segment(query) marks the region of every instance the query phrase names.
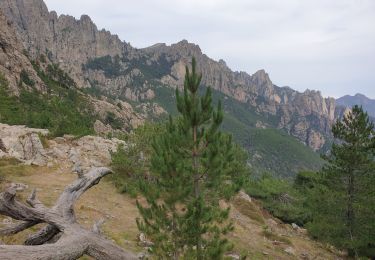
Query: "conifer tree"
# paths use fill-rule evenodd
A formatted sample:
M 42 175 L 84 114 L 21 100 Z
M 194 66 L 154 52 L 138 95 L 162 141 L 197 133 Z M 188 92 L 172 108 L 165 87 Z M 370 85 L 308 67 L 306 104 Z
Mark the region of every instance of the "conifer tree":
M 362 254 L 375 256 L 375 170 L 374 166 L 375 146 L 375 134 L 374 125 L 369 119 L 368 115 L 363 111 L 361 107 L 355 106 L 351 110 L 341 121 L 337 121 L 332 130 L 334 136 L 338 141 L 332 145 L 331 153 L 325 157 L 327 164 L 323 169 L 321 173 L 322 181 L 322 185 L 317 188 L 314 198 L 313 209 L 313 222 L 309 224 L 310 231 L 314 236 L 331 243 L 341 248 L 347 249 L 350 255 L 355 256 Z
M 227 220 L 230 208 L 223 208 L 219 206 L 219 199 L 228 198 L 241 186 L 246 169 L 246 157 L 232 141 L 231 136 L 221 133 L 219 128 L 223 120 L 223 112 L 220 101 L 215 109 L 213 108 L 211 91 L 209 87 L 203 96 L 198 95 L 202 74 L 197 73 L 196 62 L 193 57 L 191 71 L 186 66 L 186 73 L 183 94 L 176 90 L 176 96 L 177 106 L 180 116 L 175 119 L 170 118 L 166 126 L 166 133 L 156 138 L 153 142 L 153 151 L 151 157 L 151 171 L 157 181 L 157 190 L 144 186 L 142 190 L 147 203 L 137 203 L 142 218 L 137 220 L 138 228 L 148 236 L 153 242 L 152 253 L 161 258 L 176 259 L 186 258 L 193 259 L 221 259 L 226 250 L 230 249 L 230 244 L 221 236 L 234 228 Z

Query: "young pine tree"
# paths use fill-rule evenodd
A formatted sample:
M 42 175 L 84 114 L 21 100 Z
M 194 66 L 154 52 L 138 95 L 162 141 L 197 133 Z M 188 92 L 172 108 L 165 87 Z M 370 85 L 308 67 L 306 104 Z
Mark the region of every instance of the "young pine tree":
M 338 140 L 332 147 L 330 155 L 326 156 L 327 165 L 323 169 L 321 173 L 322 181 L 322 185 L 317 188 L 315 193 L 313 207 L 313 221 L 309 225 L 310 231 L 314 236 L 331 243 L 337 246 L 348 250 L 349 254 L 353 256 L 363 254 L 375 256 L 375 211 L 375 170 L 374 166 L 375 146 L 375 134 L 374 125 L 369 119 L 367 113 L 364 112 L 361 107 L 354 106 L 351 112 L 344 116 L 343 121 L 337 121 L 332 130 L 335 138 Z
M 166 133 L 156 138 L 153 142 L 153 151 L 151 157 L 151 171 L 157 181 L 157 191 L 144 186 L 142 190 L 147 203 L 137 203 L 142 219 L 137 220 L 138 228 L 148 236 L 153 242 L 152 252 L 158 257 L 164 259 L 221 259 L 226 250 L 230 249 L 229 242 L 221 236 L 232 229 L 232 225 L 227 221 L 229 208 L 219 207 L 219 199 L 228 198 L 239 189 L 245 172 L 246 159 L 244 155 L 232 141 L 231 136 L 221 133 L 219 129 L 223 119 L 223 111 L 219 102 L 217 109 L 213 109 L 210 87 L 202 97 L 198 93 L 202 75 L 197 73 L 195 59 L 193 59 L 191 73 L 187 66 L 184 84 L 184 91 L 182 95 L 176 90 L 177 107 L 181 117 L 174 119 L 170 118 L 166 126 Z

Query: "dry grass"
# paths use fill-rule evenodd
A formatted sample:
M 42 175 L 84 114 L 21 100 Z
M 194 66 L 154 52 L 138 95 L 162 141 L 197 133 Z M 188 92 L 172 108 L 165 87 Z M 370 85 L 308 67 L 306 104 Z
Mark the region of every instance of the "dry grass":
M 292 242 L 286 237 L 278 235 L 267 229 L 265 229 L 262 234 L 263 234 L 263 236 L 271 241 L 274 241 L 283 243 L 288 245 L 292 245 Z
M 239 197 L 237 197 L 233 199 L 233 205 L 240 213 L 249 218 L 263 225 L 265 223 L 262 212 L 256 205 L 249 201 L 243 199 Z
M 232 201 L 231 216 L 236 230 L 227 237 L 235 246 L 235 252 L 248 256 L 248 259 L 298 259 L 302 253 L 308 253 L 311 259 L 339 259 L 335 255 L 325 249 L 322 245 L 312 241 L 304 235 L 298 234 L 288 225 L 280 224 L 266 228 L 271 231 L 264 232 L 268 216 L 262 213 L 262 209 L 255 203 L 236 198 Z M 85 193 L 76 205 L 76 212 L 79 222 L 90 229 L 94 222 L 102 218 L 106 220 L 102 227 L 104 234 L 124 248 L 137 252 L 143 250 L 137 244 L 138 231 L 135 220 L 138 216 L 135 200 L 125 195 L 117 193 L 115 187 L 106 179 Z M 64 188 L 76 178 L 64 165 L 54 168 L 23 166 L 16 163 L 5 163 L 0 160 L 0 173 L 5 173 L 6 181 L 1 184 L 2 188 L 10 182 L 19 182 L 27 184 L 29 188 L 17 195 L 24 200 L 33 188 L 37 188 L 39 199 L 47 205 L 51 206 Z M 28 230 L 12 237 L 0 239 L 9 244 L 21 243 L 32 230 Z M 296 256 L 289 255 L 283 250 L 291 245 L 296 251 Z M 273 244 L 274 240 L 283 242 L 277 245 Z M 85 257 L 81 259 L 91 259 Z

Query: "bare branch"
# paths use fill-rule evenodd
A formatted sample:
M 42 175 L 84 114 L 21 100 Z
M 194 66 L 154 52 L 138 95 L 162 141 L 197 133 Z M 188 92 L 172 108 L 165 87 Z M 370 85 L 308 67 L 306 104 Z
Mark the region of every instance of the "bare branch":
M 60 231 L 59 229 L 52 225 L 48 225 L 44 227 L 37 232 L 33 234 L 32 234 L 25 240 L 24 244 L 27 245 L 41 245 L 46 243 L 55 237 Z
M 79 178 L 74 182 L 66 188 L 59 198 L 54 208 L 59 212 L 65 217 L 72 219 L 75 219 L 73 206 L 74 204 L 84 192 L 93 186 L 99 183 L 102 177 L 103 177 L 113 172 L 109 169 L 104 167 L 98 168 L 93 168 L 86 174 Z
M 29 197 L 26 201 L 29 205 L 35 208 L 37 208 L 46 209 L 46 208 L 36 197 L 36 189 L 33 189 L 33 190 Z
M 4 228 L 0 229 L 0 235 L 3 236 L 13 235 L 18 233 L 40 223 L 39 221 L 26 221 L 28 222 L 23 222 Z

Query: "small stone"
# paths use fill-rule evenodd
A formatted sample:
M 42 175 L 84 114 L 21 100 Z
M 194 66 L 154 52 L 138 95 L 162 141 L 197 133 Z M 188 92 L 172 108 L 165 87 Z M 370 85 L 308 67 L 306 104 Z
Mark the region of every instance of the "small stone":
M 229 259 L 240 260 L 241 257 L 239 257 L 241 256 L 235 253 L 229 253 L 231 254 L 227 254 L 226 257 L 231 258 Z
M 147 240 L 145 235 L 144 233 L 140 233 L 138 238 L 139 240 L 140 247 L 141 246 L 145 247 L 149 247 L 153 246 L 153 243 L 152 242 Z
M 273 219 L 266 219 L 266 221 L 267 225 L 273 227 L 278 225 L 278 223 Z
M 299 228 L 299 226 L 297 224 L 293 223 L 291 225 L 294 230 L 298 230 Z
M 54 140 L 57 142 L 55 143 L 61 144 L 65 143 L 66 139 L 65 141 L 65 138 L 61 137 L 56 137 Z
M 5 225 L 9 225 L 13 224 L 13 222 L 11 218 L 6 218 L 2 220 L 2 224 Z
M 23 190 L 28 189 L 28 185 L 21 183 L 11 183 L 10 187 L 15 189 L 17 191 L 25 191 Z
M 291 255 L 295 255 L 295 250 L 291 247 L 286 247 L 288 248 L 284 249 L 284 253 L 285 252 Z

